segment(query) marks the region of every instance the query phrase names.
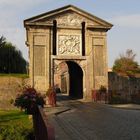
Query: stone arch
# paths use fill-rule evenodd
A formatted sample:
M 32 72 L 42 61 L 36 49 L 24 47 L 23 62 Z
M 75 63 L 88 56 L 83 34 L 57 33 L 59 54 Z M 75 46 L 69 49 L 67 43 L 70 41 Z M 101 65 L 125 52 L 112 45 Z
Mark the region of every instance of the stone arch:
M 60 89 L 61 87 L 61 92 L 66 93 L 72 98 L 78 99 L 83 98 L 83 91 L 84 79 L 83 81 L 84 74 L 83 70 L 80 64 L 80 61 L 74 60 L 57 60 L 57 65 L 59 72 L 57 73 L 56 74 L 59 74 L 55 76 L 54 75 L 54 85 L 59 85 Z M 59 81 L 58 78 L 58 77 L 60 77 Z M 60 83 L 58 84 L 55 83 Z M 54 74 L 55 75 L 55 72 Z
M 66 61 L 67 64 L 69 69 L 69 79 L 70 77 L 69 82 L 69 88 L 70 86 L 69 91 L 69 96 L 73 98 L 83 98 L 83 71 L 81 67 L 79 66 L 81 65 L 79 65 L 73 61 Z

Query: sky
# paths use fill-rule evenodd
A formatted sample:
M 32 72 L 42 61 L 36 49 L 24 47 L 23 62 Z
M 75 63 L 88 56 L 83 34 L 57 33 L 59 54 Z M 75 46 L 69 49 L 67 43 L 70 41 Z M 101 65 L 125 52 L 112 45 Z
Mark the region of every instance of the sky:
M 70 4 L 74 5 L 90 13 L 111 23 L 114 25 L 112 29 L 108 31 L 108 37 L 107 41 L 108 47 L 108 63 L 109 67 L 112 67 L 114 62 L 116 58 L 118 58 L 120 54 L 125 53 L 127 49 L 132 49 L 135 54 L 136 52 L 136 60 L 140 65 L 140 0 L 0 0 L 0 36 L 2 36 L 6 37 L 7 41 L 9 41 L 13 43 L 13 44 L 17 46 L 17 48 L 21 50 L 25 59 L 28 60 L 28 49 L 25 44 L 26 38 L 25 28 L 23 26 L 23 20 L 40 14 Z

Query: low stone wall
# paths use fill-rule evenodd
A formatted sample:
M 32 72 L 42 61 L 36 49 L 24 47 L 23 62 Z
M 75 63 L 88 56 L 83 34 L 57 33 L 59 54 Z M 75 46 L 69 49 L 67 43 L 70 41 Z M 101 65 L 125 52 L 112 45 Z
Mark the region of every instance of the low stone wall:
M 113 92 L 119 95 L 123 98 L 128 99 L 126 100 L 131 101 L 131 95 L 135 94 L 140 93 L 140 78 L 136 77 L 121 76 L 113 72 L 109 72 L 108 74 L 108 78 L 109 84 L 108 82 L 109 88 L 109 92 L 110 90 L 113 94 Z
M 35 137 L 36 140 L 55 140 L 55 135 L 54 128 L 50 123 L 48 120 L 48 119 L 43 109 L 43 108 L 38 106 L 37 113 L 33 114 L 33 122 Z
M 7 76 L 1 76 L 0 79 L 0 109 L 10 109 L 15 107 L 11 104 L 14 100 L 16 96 L 19 92 L 20 87 L 24 85 L 24 84 L 28 84 L 29 83 L 29 79 L 28 78 L 24 79 L 26 78 L 22 78 Z

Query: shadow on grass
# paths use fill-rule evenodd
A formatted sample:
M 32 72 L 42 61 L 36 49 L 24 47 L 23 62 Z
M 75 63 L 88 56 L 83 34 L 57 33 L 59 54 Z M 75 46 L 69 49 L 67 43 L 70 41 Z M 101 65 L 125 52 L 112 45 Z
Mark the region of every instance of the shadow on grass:
M 34 140 L 34 136 L 32 120 L 29 119 L 27 115 L 23 112 L 18 110 L 0 110 L 0 140 Z
M 25 113 L 24 112 L 20 112 L 20 111 L 9 111 L 8 113 L 7 111 L 2 111 L 2 112 L 0 112 L 0 122 L 7 122 L 7 121 L 11 121 L 11 120 L 17 120 L 22 118 L 25 118 Z M 5 113 L 6 112 L 6 113 Z
M 8 77 L 12 77 L 23 78 L 29 78 L 29 75 L 27 74 L 23 74 L 11 73 L 10 74 L 4 73 L 0 73 L 0 76 Z

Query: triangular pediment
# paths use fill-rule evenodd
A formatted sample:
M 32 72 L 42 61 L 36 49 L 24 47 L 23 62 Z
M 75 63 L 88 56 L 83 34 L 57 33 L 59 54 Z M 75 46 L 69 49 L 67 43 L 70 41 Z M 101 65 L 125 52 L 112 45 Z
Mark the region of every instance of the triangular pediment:
M 88 27 L 94 27 L 110 29 L 113 25 L 99 18 L 84 11 L 74 6 L 70 5 L 63 7 L 46 13 L 33 17 L 24 21 L 25 26 L 28 25 L 53 25 L 53 21 L 56 20 L 58 26 L 76 27 L 80 27 L 82 22 L 85 22 Z

